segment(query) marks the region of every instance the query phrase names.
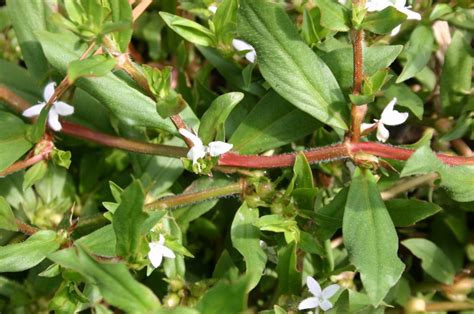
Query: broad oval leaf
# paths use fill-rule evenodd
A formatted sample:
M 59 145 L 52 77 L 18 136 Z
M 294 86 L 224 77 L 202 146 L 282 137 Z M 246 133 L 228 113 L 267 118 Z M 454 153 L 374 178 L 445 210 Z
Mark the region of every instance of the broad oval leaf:
M 31 268 L 37 265 L 46 258 L 47 255 L 55 251 L 59 248 L 60 244 L 56 234 L 54 231 L 46 230 L 42 230 L 37 232 L 24 241 L 24 242 L 12 244 L 1 247 L 0 252 L 0 272 L 20 272 Z
M 401 243 L 413 253 L 416 257 L 420 258 L 422 263 L 421 266 L 425 272 L 435 279 L 446 284 L 452 284 L 455 274 L 455 270 L 451 261 L 441 249 L 435 244 L 427 239 L 417 238 L 413 238 L 402 241 Z
M 0 111 L 0 171 L 2 171 L 16 161 L 28 151 L 33 145 L 31 142 L 26 139 L 27 125 L 19 118 L 12 114 L 6 112 Z
M 342 93 L 334 76 L 328 67 L 301 39 L 294 25 L 281 7 L 263 0 L 243 0 L 239 9 L 237 29 L 240 37 L 251 44 L 256 50 L 258 63 L 262 74 L 269 84 L 283 97 L 295 106 L 311 115 L 322 122 L 341 129 L 347 129 L 346 121 L 348 117 L 348 109 Z
M 350 260 L 361 274 L 361 280 L 373 306 L 378 306 L 391 288 L 397 283 L 405 267 L 397 255 L 398 247 L 398 237 L 394 226 L 378 190 L 374 177 L 369 170 L 356 168 L 348 194 L 343 220 L 343 233 L 344 243 L 349 253 Z
M 160 12 L 159 14 L 168 26 L 177 33 L 185 39 L 194 44 L 204 46 L 214 46 L 216 41 L 215 36 L 210 30 L 199 24 L 191 20 L 175 15 L 171 14 L 167 12 Z

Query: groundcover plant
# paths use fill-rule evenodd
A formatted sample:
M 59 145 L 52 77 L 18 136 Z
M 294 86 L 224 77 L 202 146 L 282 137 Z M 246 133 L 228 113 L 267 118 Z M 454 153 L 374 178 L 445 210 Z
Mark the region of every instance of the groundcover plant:
M 364 313 L 473 312 L 474 260 L 473 226 L 474 196 L 474 137 L 472 85 L 474 10 L 472 1 L 382 0 L 7 0 L 0 8 L 0 313 L 295 313 L 299 312 Z

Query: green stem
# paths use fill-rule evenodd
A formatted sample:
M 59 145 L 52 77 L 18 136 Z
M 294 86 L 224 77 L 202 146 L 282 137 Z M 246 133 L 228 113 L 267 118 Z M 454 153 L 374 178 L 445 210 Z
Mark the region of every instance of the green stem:
M 244 192 L 246 187 L 246 182 L 242 178 L 240 181 L 229 185 L 224 186 L 196 192 L 191 192 L 169 197 L 166 197 L 145 205 L 145 210 L 149 211 L 156 210 L 173 208 L 204 201 L 215 198 L 218 198 L 236 194 L 240 194 Z

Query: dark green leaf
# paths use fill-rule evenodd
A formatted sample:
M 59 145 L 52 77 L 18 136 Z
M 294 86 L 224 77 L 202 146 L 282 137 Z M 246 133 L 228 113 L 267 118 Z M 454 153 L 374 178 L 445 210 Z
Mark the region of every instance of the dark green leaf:
M 266 264 L 267 258 L 259 243 L 260 239 L 260 233 L 258 228 L 253 225 L 258 219 L 259 217 L 258 209 L 249 208 L 247 204 L 244 202 L 235 215 L 231 229 L 231 237 L 233 246 L 240 252 L 244 258 L 246 264 L 247 292 L 253 289 L 259 282 Z
M 71 83 L 75 82 L 78 78 L 83 77 L 98 77 L 103 76 L 110 72 L 114 68 L 117 63 L 116 59 L 107 57 L 104 55 L 97 55 L 81 60 L 77 60 L 73 61 L 69 64 L 67 73 L 68 73 L 69 82 Z
M 47 30 L 46 21 L 49 14 L 46 3 L 41 0 L 22 1 L 12 0 L 7 0 L 7 6 L 9 13 L 15 32 L 17 38 L 21 48 L 23 58 L 32 76 L 38 81 L 44 81 L 48 74 L 48 64 L 39 41 L 35 35 L 37 31 Z
M 399 84 L 393 84 L 388 87 L 385 91 L 385 96 L 389 99 L 397 98 L 397 105 L 408 108 L 417 118 L 421 120 L 423 116 L 424 110 L 424 106 L 423 102 L 417 94 L 415 94 L 406 84 L 403 83 Z
M 82 237 L 75 242 L 78 245 L 85 248 L 89 252 L 102 256 L 115 256 L 116 248 L 116 238 L 112 223 L 90 233 Z
M 233 283 L 226 283 L 221 281 L 207 291 L 196 306 L 197 310 L 202 314 L 210 314 L 233 313 L 241 313 L 245 312 L 247 295 L 249 283 L 249 277 L 244 277 Z
M 18 229 L 16 223 L 16 219 L 14 215 L 10 206 L 3 196 L 0 196 L 0 229 L 8 230 L 13 231 L 17 231 Z
M 405 227 L 410 226 L 437 213 L 443 209 L 441 207 L 433 203 L 428 202 L 415 199 L 395 199 L 384 202 L 393 222 L 397 227 Z
M 297 264 L 296 243 L 292 241 L 291 243 L 280 249 L 278 253 L 278 263 L 276 269 L 278 276 L 278 295 L 284 294 L 293 295 L 298 295 L 301 289 L 302 276 L 301 272 L 297 270 Z
M 48 230 L 43 230 L 37 232 L 26 240 L 24 242 L 12 244 L 1 247 L 0 252 L 0 272 L 20 272 L 31 268 L 35 266 L 45 259 L 47 255 L 57 250 L 60 245 L 59 241 L 55 232 Z
M 300 109 L 308 113 L 317 119 L 336 128 L 347 129 L 346 120 L 348 112 L 343 95 L 334 76 L 326 65 L 301 39 L 294 25 L 281 7 L 263 0 L 243 0 L 240 5 L 238 16 L 238 31 L 243 40 L 247 41 L 256 49 L 259 68 L 267 82 L 283 97 Z
M 121 202 L 114 214 L 113 219 L 113 226 L 117 241 L 116 244 L 116 254 L 129 260 L 133 260 L 139 248 L 142 239 L 141 228 L 148 215 L 143 212 L 144 201 L 145 195 L 139 181 L 135 181 L 125 189 L 121 197 Z
M 141 284 L 134 279 L 123 263 L 100 263 L 94 259 L 82 248 L 78 246 L 74 248 L 62 250 L 48 256 L 48 258 L 65 267 L 76 271 L 84 275 L 87 280 L 97 286 L 105 300 L 110 304 L 130 313 L 153 313 L 159 306 L 159 301 L 149 288 Z
M 260 153 L 266 150 L 284 145 L 309 134 L 321 126 L 321 123 L 306 113 L 296 108 L 272 90 L 271 90 L 257 103 L 255 107 L 245 118 L 232 135 L 229 142 L 234 144 L 234 150 L 244 154 Z
M 2 171 L 16 161 L 28 151 L 33 145 L 26 139 L 25 134 L 27 130 L 27 127 L 21 119 L 12 114 L 6 112 L 0 111 L 0 171 Z
M 229 44 L 235 35 L 236 27 L 238 0 L 225 0 L 221 1 L 215 14 L 212 21 L 214 22 L 215 31 L 218 41 L 225 44 Z
M 198 134 L 204 144 L 207 144 L 215 139 L 225 141 L 224 132 L 224 127 L 225 121 L 232 110 L 243 98 L 245 94 L 238 92 L 231 92 L 220 96 L 215 99 L 207 110 L 202 116 Z
M 396 26 L 400 25 L 406 18 L 407 16 L 399 11 L 393 6 L 387 6 L 383 11 L 370 12 L 367 14 L 362 24 L 362 28 L 377 34 L 384 34 L 388 33 L 393 30 Z
M 211 31 L 200 24 L 188 19 L 182 18 L 182 17 L 165 12 L 160 12 L 160 15 L 165 22 L 170 28 L 181 36 L 188 41 L 194 44 L 204 46 L 214 46 L 216 42 L 215 35 Z
M 453 36 L 451 43 L 448 48 L 445 57 L 444 63 L 440 77 L 440 94 L 442 107 L 445 113 L 449 115 L 457 115 L 462 111 L 464 103 L 470 92 L 471 85 L 473 61 L 471 56 L 472 50 L 469 46 L 468 39 L 465 34 L 459 31 L 456 31 Z
M 411 251 L 416 256 L 422 260 L 422 267 L 424 271 L 437 280 L 446 284 L 452 284 L 455 273 L 454 268 L 450 260 L 441 249 L 432 242 L 426 239 L 418 238 L 412 238 L 400 242 Z
M 418 25 L 412 33 L 409 41 L 406 45 L 402 54 L 407 59 L 402 72 L 395 82 L 399 83 L 402 82 L 414 76 L 424 68 L 430 59 L 434 43 L 434 37 L 431 28 L 425 25 Z
M 361 274 L 361 280 L 373 306 L 378 306 L 391 288 L 397 283 L 404 269 L 404 265 L 397 256 L 398 246 L 398 239 L 396 231 L 378 190 L 375 179 L 369 170 L 356 168 L 349 191 L 343 219 L 343 233 L 344 243 L 349 253 L 350 260 Z

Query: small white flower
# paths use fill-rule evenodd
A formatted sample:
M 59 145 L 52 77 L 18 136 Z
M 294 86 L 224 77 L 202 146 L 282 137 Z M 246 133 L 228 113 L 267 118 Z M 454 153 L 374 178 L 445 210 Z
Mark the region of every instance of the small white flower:
M 368 0 L 366 3 L 366 7 L 367 11 L 372 12 L 377 11 L 381 11 L 390 6 L 395 8 L 402 13 L 407 14 L 407 19 L 412 20 L 421 20 L 421 15 L 413 10 L 410 10 L 410 6 L 406 6 L 406 0 Z M 391 36 L 395 36 L 400 30 L 401 26 L 399 25 L 391 31 Z
M 66 103 L 61 101 L 55 101 L 52 105 L 48 114 L 48 123 L 51 129 L 55 131 L 60 131 L 62 127 L 59 121 L 59 116 L 68 116 L 74 114 L 74 107 L 73 107 Z M 44 102 L 39 103 L 30 107 L 23 112 L 23 116 L 28 117 L 32 117 L 40 115 L 41 111 L 45 107 L 46 103 L 50 100 L 54 93 L 55 87 L 55 83 L 51 82 L 46 85 L 43 94 Z
M 205 146 L 200 138 L 186 129 L 182 128 L 178 130 L 181 135 L 189 139 L 193 143 L 193 147 L 191 147 L 187 154 L 187 158 L 193 160 L 193 165 L 197 163 L 198 159 L 205 157 L 207 153 L 212 157 L 216 157 L 221 155 L 231 150 L 234 145 L 220 141 L 210 142 L 208 146 Z
M 339 290 L 340 286 L 336 284 L 331 285 L 322 290 L 319 284 L 316 280 L 309 276 L 306 279 L 306 283 L 310 292 L 314 296 L 305 299 L 299 304 L 298 309 L 301 310 L 312 309 L 312 308 L 316 309 L 316 313 L 318 313 L 320 307 L 324 311 L 331 309 L 334 305 L 328 300 Z
M 254 63 L 255 63 L 256 56 L 256 52 L 253 46 L 252 46 L 244 41 L 237 39 L 233 39 L 232 42 L 232 46 L 238 51 L 248 51 L 245 55 L 245 57 L 249 62 Z
M 394 126 L 402 124 L 407 120 L 409 114 L 405 112 L 403 113 L 393 109 L 397 101 L 397 98 L 393 98 L 387 105 L 382 112 L 380 120 L 374 119 L 375 123 L 362 123 L 361 128 L 361 133 L 368 129 L 376 125 L 377 127 L 377 132 L 376 136 L 379 141 L 384 142 L 389 138 L 389 132 L 385 125 Z
M 208 9 L 211 13 L 215 14 L 217 10 L 217 6 L 213 4 L 214 5 L 210 5 L 208 8 Z
M 165 240 L 164 236 L 160 233 L 159 240 L 159 241 L 152 242 L 148 244 L 150 250 L 148 254 L 148 257 L 150 261 L 154 268 L 158 268 L 161 264 L 163 259 L 163 257 L 174 259 L 176 256 L 173 251 L 164 245 Z

